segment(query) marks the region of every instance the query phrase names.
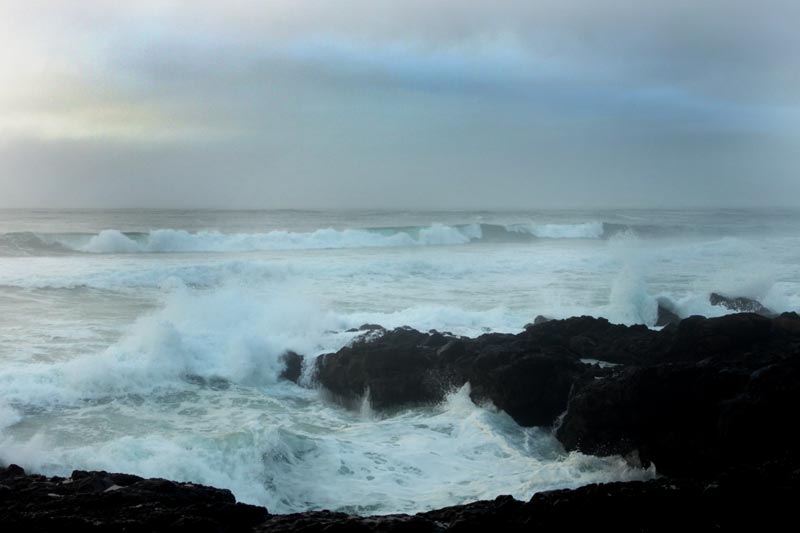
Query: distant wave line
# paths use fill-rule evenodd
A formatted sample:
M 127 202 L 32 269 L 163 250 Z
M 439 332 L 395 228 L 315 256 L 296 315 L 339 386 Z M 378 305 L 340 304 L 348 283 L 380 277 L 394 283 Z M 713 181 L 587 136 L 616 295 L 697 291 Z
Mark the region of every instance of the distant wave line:
M 534 241 L 538 239 L 600 239 L 627 230 L 627 226 L 593 221 L 571 224 L 553 224 L 521 223 L 505 225 L 493 224 L 470 224 L 448 225 L 435 223 L 427 226 L 417 226 L 351 229 L 324 228 L 308 232 L 294 232 L 277 230 L 261 233 L 224 233 L 217 231 L 190 231 L 171 229 L 158 229 L 147 232 L 124 232 L 114 229 L 108 229 L 95 233 L 45 233 L 21 232 L 0 234 L 0 255 L 41 255 L 79 253 L 110 254 L 119 253 L 242 252 L 254 251 L 336 249 L 382 247 L 449 246 L 479 242 L 507 242 Z

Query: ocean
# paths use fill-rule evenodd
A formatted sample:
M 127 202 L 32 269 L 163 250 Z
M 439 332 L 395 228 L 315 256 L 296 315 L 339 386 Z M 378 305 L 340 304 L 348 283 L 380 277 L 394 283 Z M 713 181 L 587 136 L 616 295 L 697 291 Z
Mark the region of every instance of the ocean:
M 367 400 L 357 412 L 331 403 L 313 386 L 308 367 L 300 386 L 279 379 L 282 353 L 291 349 L 310 358 L 345 347 L 358 334 L 347 330 L 366 323 L 475 336 L 488 332 L 518 332 L 538 315 L 556 318 L 590 314 L 618 323 L 655 325 L 658 302 L 667 302 L 681 316 L 719 316 L 729 311 L 709 303 L 710 292 L 755 298 L 775 312 L 800 310 L 800 210 L 441 211 L 0 210 L 0 463 L 18 463 L 28 470 L 50 475 L 67 475 L 74 469 L 105 470 L 200 483 L 230 489 L 240 501 L 264 505 L 275 514 L 321 508 L 363 514 L 410 513 L 509 494 L 525 500 L 538 491 L 615 480 L 646 479 L 658 474 L 629 464 L 620 457 L 599 458 L 563 450 L 548 428 L 521 428 L 494 406 L 472 404 L 468 389 L 454 390 L 443 404 L 386 415 L 372 411 Z

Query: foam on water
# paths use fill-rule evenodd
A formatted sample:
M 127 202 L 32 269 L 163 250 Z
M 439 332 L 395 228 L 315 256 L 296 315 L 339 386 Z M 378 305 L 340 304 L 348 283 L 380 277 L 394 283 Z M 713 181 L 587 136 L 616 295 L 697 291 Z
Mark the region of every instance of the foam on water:
M 11 426 L 22 420 L 22 416 L 4 400 L 0 400 L 0 436 L 6 427 Z
M 507 226 L 508 230 L 521 233 L 528 233 L 539 238 L 558 239 L 598 239 L 604 235 L 604 224 L 601 222 L 594 221 L 592 222 L 573 224 L 515 224 Z
M 243 501 L 265 505 L 274 513 L 323 508 L 361 513 L 415 512 L 509 493 L 524 500 L 537 491 L 615 479 L 642 479 L 654 476 L 654 471 L 633 468 L 619 458 L 598 458 L 564 452 L 550 434 L 537 428 L 520 428 L 504 413 L 472 404 L 466 388 L 452 394 L 440 407 L 401 413 L 390 418 L 369 418 L 317 403 L 308 390 L 272 390 L 269 402 L 254 390 L 234 388 L 217 395 L 208 390 L 193 390 L 179 399 L 149 398 L 136 406 L 124 401 L 83 409 L 80 419 L 66 411 L 48 424 L 48 430 L 25 442 L 2 439 L 3 454 L 11 454 L 26 466 L 51 474 L 67 475 L 71 464 L 93 469 L 122 470 L 148 476 L 160 476 L 230 488 Z M 147 426 L 119 427 L 149 406 L 158 414 Z M 98 419 L 105 422 L 105 436 L 93 431 L 74 434 L 75 423 L 90 424 Z

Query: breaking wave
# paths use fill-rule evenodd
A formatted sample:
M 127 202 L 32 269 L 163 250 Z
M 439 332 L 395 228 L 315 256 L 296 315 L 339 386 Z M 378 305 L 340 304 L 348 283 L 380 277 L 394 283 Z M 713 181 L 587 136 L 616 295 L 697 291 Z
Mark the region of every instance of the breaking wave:
M 124 232 L 114 229 L 107 229 L 98 233 L 44 234 L 25 232 L 0 234 L 0 255 L 10 256 L 79 253 L 114 254 L 119 253 L 241 252 L 283 250 L 300 250 L 460 245 L 476 242 L 504 242 L 533 241 L 537 239 L 600 239 L 617 233 L 625 227 L 599 222 L 587 222 L 574 224 L 512 224 L 508 225 L 478 224 L 418 226 L 391 228 L 345 229 L 324 228 L 309 232 L 295 232 L 276 230 L 263 233 L 224 233 L 217 231 L 202 231 L 194 232 L 172 229 L 158 229 L 147 232 Z

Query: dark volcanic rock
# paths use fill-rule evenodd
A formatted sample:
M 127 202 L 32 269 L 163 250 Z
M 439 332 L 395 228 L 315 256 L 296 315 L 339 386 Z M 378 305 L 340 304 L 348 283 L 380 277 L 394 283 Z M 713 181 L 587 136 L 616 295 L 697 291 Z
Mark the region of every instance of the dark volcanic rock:
M 527 323 L 524 327 L 526 330 L 530 328 L 552 320 L 551 318 L 546 317 L 542 315 L 537 315 L 532 323 Z
M 3 531 L 51 531 L 64 528 L 80 531 L 130 531 L 135 532 L 158 531 L 249 531 L 268 517 L 268 512 L 264 508 L 237 503 L 230 491 L 186 483 L 178 483 L 161 479 L 145 479 L 131 475 L 76 471 L 68 478 L 48 478 L 36 475 L 25 475 L 21 468 L 12 465 L 4 469 L 0 468 L 0 521 Z
M 773 476 L 755 472 L 734 474 L 713 482 L 661 479 L 652 481 L 588 485 L 574 490 L 560 490 L 537 493 L 527 504 L 502 495 L 493 501 L 485 501 L 433 511 L 419 515 L 442 525 L 445 531 L 494 530 L 501 531 L 566 531 L 673 532 L 677 530 L 708 531 L 716 530 L 735 531 L 744 529 L 767 530 L 781 526 L 781 522 L 792 515 L 793 501 L 798 495 L 797 480 L 792 481 L 786 476 Z
M 281 361 L 285 364 L 285 368 L 279 375 L 280 379 L 283 379 L 297 383 L 301 377 L 304 357 L 292 351 L 288 351 L 281 356 Z
M 671 332 L 658 332 L 641 325 L 628 326 L 617 324 L 611 324 L 607 319 L 582 316 L 561 320 L 552 320 L 532 327 L 516 336 L 529 348 L 553 354 L 557 353 L 576 358 L 591 358 L 613 363 L 626 364 L 642 363 L 657 359 L 667 351 Z
M 381 332 L 386 331 L 384 327 L 376 324 L 362 324 L 361 327 L 348 329 L 347 331 L 352 333 L 357 332 L 372 332 L 376 331 Z
M 733 465 L 749 465 L 771 460 L 783 460 L 799 466 L 800 441 L 790 421 L 800 401 L 800 319 L 794 314 L 785 314 L 773 321 L 751 313 L 712 319 L 693 317 L 681 322 L 666 360 L 671 362 L 625 369 L 603 380 L 582 383 L 572 394 L 567 412 L 556 434 L 567 449 L 598 455 L 638 453 L 644 464 L 654 463 L 661 474 L 683 476 L 712 475 Z
M 775 530 L 790 515 L 793 501 L 798 495 L 797 481 L 785 475 L 775 475 L 757 472 L 734 472 L 713 481 L 661 479 L 644 482 L 612 483 L 586 486 L 575 490 L 561 490 L 535 494 L 521 514 L 527 531 L 575 531 L 580 530 L 643 531 L 673 532 L 681 530 L 708 531 Z
M 720 402 L 743 390 L 747 375 L 742 373 L 723 372 L 717 367 L 699 367 L 688 363 L 631 369 L 617 376 L 586 385 L 570 399 L 569 408 L 557 433 L 559 439 L 569 450 L 578 449 L 585 453 L 597 455 L 626 454 L 637 451 L 644 465 L 654 462 L 660 473 L 673 474 L 695 473 L 716 467 L 720 452 L 716 428 Z
M 675 307 L 668 299 L 663 298 L 658 300 L 657 317 L 655 325 L 657 327 L 661 327 L 673 324 L 677 324 L 682 320 L 675 311 Z
M 441 401 L 445 389 L 434 371 L 437 348 L 427 344 L 432 336 L 409 328 L 399 328 L 373 338 L 357 339 L 354 343 L 334 354 L 321 355 L 316 362 L 316 378 L 337 398 L 349 405 L 359 401 L 368 394 L 372 406 L 377 409 L 387 409 Z
M 775 326 L 775 321 L 754 313 L 742 313 L 709 319 L 701 316 L 693 316 L 681 321 L 676 330 L 670 346 L 668 360 L 686 360 L 697 361 L 710 357 L 720 357 L 731 360 L 741 357 L 745 353 L 754 349 L 760 354 L 769 354 L 776 350 L 785 351 L 785 338 Z
M 269 515 L 266 509 L 236 503 L 228 491 L 184 483 L 102 472 L 75 472 L 69 479 L 27 475 L 17 467 L 0 468 L 0 522 L 4 531 L 38 532 L 63 530 L 144 532 L 149 531 L 252 532 L 385 532 L 536 531 L 612 530 L 622 532 L 693 530 L 705 531 L 780 530 L 793 521 L 798 494 L 799 475 L 767 464 L 758 468 L 730 470 L 712 481 L 663 478 L 651 481 L 589 485 L 573 490 L 558 490 L 535 494 L 527 503 L 507 496 L 412 515 L 356 516 L 336 512 L 314 511 L 284 515 Z
M 358 339 L 337 353 L 320 356 L 315 363 L 316 380 L 331 393 L 333 398 L 347 405 L 356 406 L 367 394 L 374 409 L 392 409 L 439 402 L 451 391 L 469 382 L 473 401 L 482 402 L 489 401 L 507 412 L 521 425 L 551 425 L 565 409 L 570 390 L 577 381 L 597 376 L 600 368 L 580 363 L 582 357 L 618 363 L 653 359 L 667 352 L 670 345 L 664 341 L 670 333 L 660 334 L 643 326 L 611 325 L 607 320 L 588 317 L 578 317 L 565 320 L 551 320 L 531 327 L 519 334 L 486 334 L 474 339 L 460 338 L 437 332 L 422 333 L 409 328 L 401 328 Z
M 586 367 L 574 359 L 537 353 L 519 354 L 509 353 L 502 350 L 484 350 L 476 357 L 467 376 L 471 386 L 471 397 L 478 402 L 487 400 L 506 412 L 522 426 L 551 425 L 566 407 L 570 390 L 574 382 L 587 373 Z
M 267 533 L 293 533 L 297 532 L 310 533 L 367 532 L 398 533 L 417 533 L 438 532 L 446 530 L 444 526 L 419 515 L 356 516 L 326 511 L 319 511 L 280 515 L 273 515 L 255 531 Z
M 736 297 L 730 298 L 717 293 L 712 292 L 709 297 L 709 300 L 712 305 L 721 306 L 733 311 L 740 312 L 756 313 L 770 318 L 775 316 L 775 314 L 756 300 L 744 297 Z
M 572 448 L 578 446 L 577 437 L 571 439 L 566 432 L 585 425 L 586 433 L 598 428 L 597 438 L 610 450 L 624 451 L 634 436 L 620 434 L 621 440 L 615 441 L 608 424 L 628 427 L 652 420 L 645 406 L 673 405 L 675 422 L 701 416 L 710 392 L 737 376 L 738 389 L 713 398 L 713 403 L 727 400 L 744 386 L 744 377 L 800 347 L 800 319 L 793 313 L 770 319 L 754 313 L 743 313 L 717 318 L 691 317 L 657 331 L 641 326 L 615 325 L 602 318 L 582 317 L 548 321 L 529 327 L 518 335 L 490 333 L 470 340 L 436 332 L 422 333 L 407 327 L 369 335 L 336 353 L 318 357 L 315 367 L 317 380 L 340 401 L 353 406 L 368 393 L 374 409 L 393 409 L 441 401 L 448 392 L 470 382 L 472 399 L 478 402 L 489 401 L 510 414 L 521 425 L 551 425 L 566 408 L 571 389 L 576 410 L 587 395 L 586 408 L 598 411 L 583 424 L 577 411 L 573 411 L 561 433 Z M 626 401 L 640 410 L 628 421 L 598 421 L 613 416 Z M 613 371 L 582 363 L 588 358 L 624 366 Z M 614 374 L 613 379 L 599 383 L 595 379 Z M 696 423 L 702 425 L 714 417 L 700 418 Z M 634 396 L 639 389 L 651 396 Z M 708 436 L 691 433 L 698 440 Z M 668 363 L 679 366 L 655 368 Z M 669 442 L 670 436 L 656 432 Z M 580 438 L 588 445 L 587 435 Z M 682 431 L 680 423 L 674 431 Z
M 524 425 L 549 425 L 564 410 L 572 383 L 588 370 L 574 355 L 565 355 L 554 350 L 549 354 L 531 348 L 523 338 L 512 335 L 488 334 L 475 339 L 463 339 L 445 336 L 439 333 L 425 334 L 406 328 L 400 328 L 375 338 L 358 341 L 334 354 L 322 355 L 316 363 L 317 378 L 335 397 L 350 405 L 359 402 L 367 393 L 373 409 L 391 409 L 442 401 L 447 393 L 469 382 L 472 386 L 472 398 L 478 402 L 491 401 Z
M 474 339 L 463 340 L 464 346 L 463 353 L 456 358 L 439 362 L 462 380 L 471 384 L 471 398 L 478 403 L 489 401 L 505 411 L 521 425 L 551 425 L 566 407 L 570 389 L 575 381 L 596 373 L 597 368 L 580 363 L 578 353 L 549 337 L 553 323 L 567 321 L 551 321 L 534 327 L 518 335 L 500 334 L 487 334 Z

